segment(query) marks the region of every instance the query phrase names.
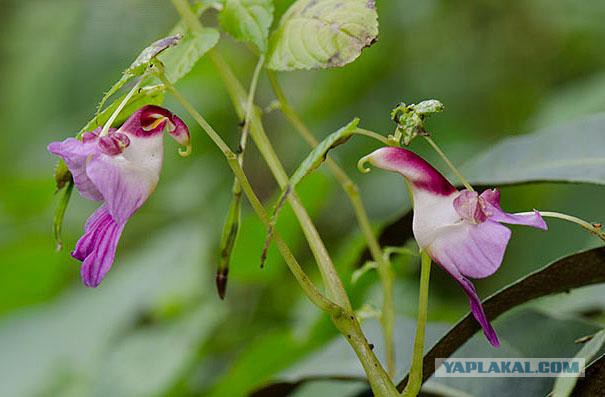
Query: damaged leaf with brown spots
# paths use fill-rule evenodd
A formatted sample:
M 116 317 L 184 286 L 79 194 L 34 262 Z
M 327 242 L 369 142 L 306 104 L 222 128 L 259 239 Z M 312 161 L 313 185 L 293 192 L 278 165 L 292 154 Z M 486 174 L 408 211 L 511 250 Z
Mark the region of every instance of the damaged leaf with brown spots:
M 337 67 L 343 66 L 355 60 L 364 48 L 371 46 L 376 41 L 378 34 L 378 18 L 374 0 L 297 0 L 282 17 L 278 27 L 271 36 L 270 41 L 267 68 L 275 70 L 287 71 L 303 69 L 313 69 Z

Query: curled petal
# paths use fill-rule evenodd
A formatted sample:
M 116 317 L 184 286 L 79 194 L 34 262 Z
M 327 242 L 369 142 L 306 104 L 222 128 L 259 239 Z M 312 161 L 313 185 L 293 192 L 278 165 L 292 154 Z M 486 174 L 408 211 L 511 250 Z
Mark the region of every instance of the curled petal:
M 47 148 L 50 153 L 62 157 L 73 177 L 75 185 L 82 196 L 95 201 L 100 201 L 104 198 L 95 185 L 90 179 L 86 173 L 86 165 L 88 160 L 99 153 L 99 149 L 95 141 L 90 139 L 85 143 L 74 138 L 68 138 L 61 142 L 53 142 L 49 144 Z
M 492 346 L 499 347 L 500 343 L 496 333 L 486 316 L 480 299 L 473 284 L 468 279 L 461 277 L 457 280 L 463 288 L 468 297 L 471 308 L 471 312 L 482 328 L 485 336 Z
M 131 115 L 127 121 L 120 127 L 119 131 L 136 137 L 150 137 L 156 135 L 161 134 L 165 127 L 168 127 L 168 131 L 170 135 L 174 139 L 180 144 L 184 146 L 188 146 L 190 141 L 190 136 L 188 128 L 182 120 L 171 112 L 161 107 L 153 105 L 148 105 L 141 108 Z
M 500 193 L 495 189 L 491 189 L 483 192 L 480 196 L 485 204 L 485 211 L 491 220 L 511 224 L 516 224 L 529 226 L 544 230 L 548 229 L 547 225 L 537 210 L 532 213 L 518 214 L 505 213 L 500 206 Z
M 124 225 L 116 223 L 105 206 L 101 206 L 87 221 L 85 233 L 78 242 L 72 256 L 77 259 L 83 261 L 81 268 L 81 277 L 84 284 L 89 287 L 97 287 L 111 267 L 115 256 L 117 245 L 123 229 Z
M 405 149 L 397 147 L 383 147 L 364 157 L 364 161 L 383 169 L 400 173 L 403 176 L 411 183 L 414 188 L 443 196 L 449 195 L 456 191 L 455 187 L 451 185 L 449 181 L 427 162 L 422 158 L 414 153 Z
M 168 123 L 168 132 L 171 137 L 177 142 L 181 145 L 186 147 L 190 147 L 190 135 L 189 130 L 187 126 L 182 119 L 177 116 L 173 114 L 172 115 Z

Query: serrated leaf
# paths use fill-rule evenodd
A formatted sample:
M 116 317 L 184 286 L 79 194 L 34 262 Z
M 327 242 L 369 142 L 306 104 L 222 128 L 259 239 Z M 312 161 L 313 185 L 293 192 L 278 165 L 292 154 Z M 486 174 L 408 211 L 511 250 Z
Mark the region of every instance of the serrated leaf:
M 483 301 L 483 307 L 488 318 L 492 321 L 509 310 L 537 298 L 552 294 L 564 292 L 572 289 L 594 284 L 605 282 L 605 246 L 570 255 L 560 259 L 502 289 Z M 435 372 L 435 359 L 450 356 L 476 333 L 480 330 L 480 326 L 470 312 L 452 328 L 436 343 L 424 357 L 423 364 L 423 380 L 427 379 Z M 398 384 L 401 389 L 407 382 L 407 376 Z
M 378 34 L 378 19 L 374 0 L 297 0 L 282 17 L 278 28 L 272 33 L 269 44 L 269 52 L 267 65 L 268 69 L 287 71 L 303 69 L 312 69 L 338 67 L 346 65 L 356 59 L 364 48 L 374 44 Z
M 260 52 L 263 53 L 267 50 L 269 28 L 272 24 L 274 8 L 272 0 L 225 0 L 224 8 L 219 17 L 219 21 L 224 30 L 238 40 L 252 43 L 257 46 Z
M 599 351 L 605 343 L 605 331 L 602 330 L 594 335 L 590 340 L 586 342 L 580 351 L 576 354 L 575 358 L 581 358 L 585 359 L 587 364 Z M 575 386 L 578 379 L 577 377 L 557 377 L 552 393 L 552 397 L 566 397 L 570 396 Z
M 199 32 L 186 31 L 179 45 L 163 53 L 158 57 L 164 65 L 166 75 L 170 82 L 175 83 L 191 71 L 191 70 L 200 58 L 216 45 L 220 37 L 219 33 L 216 29 L 210 28 L 204 28 Z
M 350 123 L 329 135 L 317 145 L 301 163 L 289 180 L 288 184 L 282 192 L 273 211 L 271 223 L 268 229 L 265 244 L 261 258 L 261 267 L 265 260 L 267 251 L 273 236 L 273 231 L 279 214 L 288 196 L 302 179 L 320 166 L 326 159 L 328 152 L 332 149 L 346 142 L 353 134 L 359 122 L 359 118 L 355 118 Z
M 598 114 L 577 121 L 552 127 L 548 127 L 531 134 L 512 137 L 505 139 L 464 165 L 462 172 L 470 182 L 483 185 L 502 185 L 529 182 L 545 181 L 562 182 L 581 182 L 605 184 L 605 114 Z

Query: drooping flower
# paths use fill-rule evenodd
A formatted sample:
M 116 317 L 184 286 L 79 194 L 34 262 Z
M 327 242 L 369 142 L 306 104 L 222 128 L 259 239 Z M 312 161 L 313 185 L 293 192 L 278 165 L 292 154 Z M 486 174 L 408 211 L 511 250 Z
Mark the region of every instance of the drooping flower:
M 84 284 L 89 287 L 97 287 L 112 266 L 118 242 L 126 222 L 144 203 L 154 190 L 159 180 L 163 157 L 163 131 L 167 128 L 169 135 L 180 144 L 189 147 L 190 139 L 188 128 L 182 120 L 167 110 L 158 106 L 148 105 L 139 109 L 118 129 L 111 128 L 106 135 L 101 136 L 101 128 L 83 134 L 80 140 L 71 137 L 61 142 L 53 142 L 48 145 L 49 152 L 63 158 L 72 175 L 76 187 L 83 197 L 104 203 L 87 219 L 84 234 L 77 243 L 72 256 L 82 262 L 81 275 Z
M 500 267 L 512 231 L 500 223 L 528 225 L 544 230 L 548 227 L 538 212 L 519 214 L 505 213 L 500 206 L 500 193 L 495 189 L 487 190 L 480 194 L 467 190 L 458 191 L 449 181 L 427 162 L 415 153 L 399 147 L 385 147 L 377 150 L 360 160 L 360 164 L 367 162 L 385 170 L 397 172 L 406 178 L 412 191 L 414 212 L 413 221 L 413 233 L 420 248 L 428 253 L 432 259 L 456 280 L 462 287 L 469 299 L 472 313 L 483 329 L 486 337 L 493 346 L 499 346 L 499 340 L 486 316 L 474 286 L 467 277 L 477 279 L 492 275 Z

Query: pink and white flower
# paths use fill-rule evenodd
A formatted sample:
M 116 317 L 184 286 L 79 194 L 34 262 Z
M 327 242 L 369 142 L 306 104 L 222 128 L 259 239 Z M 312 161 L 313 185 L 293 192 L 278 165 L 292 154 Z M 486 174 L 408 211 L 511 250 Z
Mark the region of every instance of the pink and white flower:
M 72 256 L 82 262 L 81 275 L 84 284 L 89 287 L 97 287 L 112 266 L 118 242 L 126 222 L 144 203 L 154 190 L 159 180 L 163 157 L 163 131 L 167 127 L 169 135 L 181 145 L 189 146 L 190 138 L 188 128 L 182 120 L 167 110 L 158 106 L 148 105 L 138 110 L 118 129 L 111 128 L 106 135 L 101 136 L 101 128 L 83 134 L 82 139 L 68 138 L 61 142 L 53 142 L 48 145 L 49 152 L 63 158 L 72 175 L 76 187 L 83 197 L 104 203 L 87 219 L 84 234 L 77 243 Z
M 500 223 L 525 225 L 547 230 L 547 225 L 537 211 L 527 214 L 510 214 L 503 211 L 500 206 L 500 193 L 495 189 L 487 190 L 480 194 L 467 190 L 459 191 L 442 175 L 421 157 L 410 151 L 397 147 L 385 147 L 377 150 L 362 159 L 361 163 L 366 162 L 383 169 L 399 173 L 407 179 L 412 190 L 414 214 L 413 221 L 413 233 L 420 248 L 428 253 L 432 259 L 454 278 L 462 287 L 469 299 L 472 313 L 483 329 L 488 341 L 494 346 L 499 346 L 499 340 L 486 316 L 474 286 L 467 278 L 483 278 L 494 274 L 500 266 L 512 231 Z

